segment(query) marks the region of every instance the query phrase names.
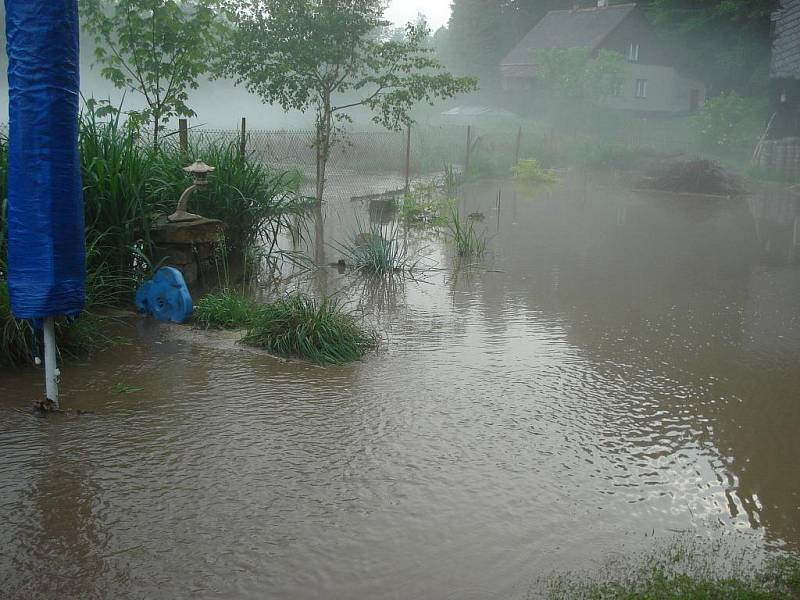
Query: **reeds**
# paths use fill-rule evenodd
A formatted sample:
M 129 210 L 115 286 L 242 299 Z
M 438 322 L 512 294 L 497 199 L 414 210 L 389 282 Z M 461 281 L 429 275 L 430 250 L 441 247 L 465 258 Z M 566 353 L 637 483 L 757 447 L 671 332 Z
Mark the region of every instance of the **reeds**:
M 480 257 L 485 253 L 487 243 L 484 236 L 478 234 L 475 230 L 475 225 L 473 221 L 462 222 L 455 209 L 451 214 L 447 224 L 447 231 L 455 247 L 457 255 L 461 257 Z
M 337 248 L 343 253 L 346 265 L 359 273 L 379 275 L 394 273 L 411 272 L 418 269 L 419 260 L 409 254 L 398 223 L 394 222 L 387 225 L 376 223 L 366 225 L 357 218 L 357 228 L 345 242 L 336 244 Z

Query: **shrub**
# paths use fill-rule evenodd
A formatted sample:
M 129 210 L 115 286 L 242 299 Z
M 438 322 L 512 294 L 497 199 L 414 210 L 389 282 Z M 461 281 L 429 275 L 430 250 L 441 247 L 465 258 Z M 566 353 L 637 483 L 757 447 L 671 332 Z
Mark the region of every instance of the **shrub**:
M 760 132 L 764 129 L 766 122 L 766 109 L 764 100 L 745 98 L 732 92 L 708 99 L 693 120 L 697 134 L 698 145 L 701 149 L 718 153 L 726 153 L 746 145 L 752 151 Z
M 364 328 L 353 314 L 344 310 L 337 300 L 330 298 L 316 300 L 304 294 L 295 293 L 275 302 L 255 308 L 249 321 L 247 333 L 243 341 L 248 344 L 262 348 L 279 356 L 305 358 L 320 364 L 338 364 L 358 360 L 378 344 L 375 333 Z
M 521 161 L 512 168 L 514 179 L 532 183 L 552 183 L 557 181 L 557 177 L 554 171 L 542 168 L 538 160 L 534 158 L 528 158 Z

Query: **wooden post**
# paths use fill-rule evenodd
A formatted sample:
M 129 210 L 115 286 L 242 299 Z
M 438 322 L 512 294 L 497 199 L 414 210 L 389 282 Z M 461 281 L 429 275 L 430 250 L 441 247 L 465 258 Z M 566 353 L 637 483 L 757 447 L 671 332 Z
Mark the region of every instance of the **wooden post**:
M 180 149 L 184 154 L 188 153 L 188 123 L 187 119 L 183 118 L 179 120 L 179 143 Z
M 240 152 L 240 157 L 243 161 L 246 157 L 246 148 L 247 144 L 246 131 L 246 118 L 242 116 L 241 120 L 240 143 L 239 154 Z
M 520 127 L 517 134 L 515 151 L 514 166 L 518 165 L 520 160 L 521 143 L 522 135 L 522 127 Z
M 410 166 L 411 150 L 411 128 L 410 124 L 407 128 L 406 143 L 405 166 L 405 190 L 407 193 L 410 189 L 410 172 L 411 164 Z
M 471 139 L 471 126 L 467 125 L 467 133 L 466 152 L 464 173 L 467 174 L 469 170 L 471 154 L 471 148 L 472 144 Z

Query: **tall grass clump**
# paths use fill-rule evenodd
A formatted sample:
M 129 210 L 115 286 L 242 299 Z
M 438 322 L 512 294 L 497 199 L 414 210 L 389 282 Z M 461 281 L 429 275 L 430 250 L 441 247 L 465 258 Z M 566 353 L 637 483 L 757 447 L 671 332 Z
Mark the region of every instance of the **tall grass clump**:
M 339 364 L 360 359 L 378 343 L 375 333 L 363 327 L 355 315 L 345 310 L 338 300 L 328 297 L 318 300 L 304 294 L 294 293 L 272 303 L 258 307 L 250 319 L 244 342 L 280 356 L 305 358 L 320 364 Z
M 461 257 L 481 257 L 485 252 L 487 243 L 484 236 L 478 234 L 475 230 L 475 224 L 471 221 L 463 222 L 455 210 L 451 214 L 447 224 L 447 231 L 450 238 L 454 244 L 456 249 L 457 255 Z
M 246 296 L 231 288 L 224 288 L 206 296 L 199 300 L 194 308 L 193 315 L 194 322 L 205 329 L 236 329 L 246 326 L 252 317 L 256 306 L 254 302 Z
M 170 202 L 172 207 L 192 180 L 181 170 L 188 162 L 199 159 L 215 167 L 215 171 L 209 178 L 209 186 L 193 195 L 190 211 L 224 221 L 229 251 L 248 255 L 256 247 L 264 249 L 263 256 L 268 260 L 283 256 L 277 245 L 281 236 L 285 235 L 294 241 L 301 239 L 308 214 L 314 203 L 312 199 L 301 196 L 299 192 L 300 178 L 296 172 L 277 172 L 260 162 L 241 156 L 238 142 L 218 143 L 201 137 L 186 153 L 175 147 L 162 152 L 154 167 L 153 192 L 155 196 Z
M 345 242 L 336 244 L 343 255 L 346 263 L 353 270 L 366 274 L 382 275 L 392 273 L 411 272 L 418 268 L 419 260 L 409 255 L 406 244 L 402 238 L 399 224 L 393 223 L 385 226 L 378 223 L 366 225 L 357 219 L 357 229 Z

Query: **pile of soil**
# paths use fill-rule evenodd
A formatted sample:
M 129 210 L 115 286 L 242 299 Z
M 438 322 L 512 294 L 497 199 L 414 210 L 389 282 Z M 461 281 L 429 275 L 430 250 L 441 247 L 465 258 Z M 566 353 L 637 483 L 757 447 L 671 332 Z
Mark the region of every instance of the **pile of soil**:
M 639 183 L 639 187 L 649 189 L 679 193 L 705 194 L 712 195 L 729 196 L 741 194 L 742 190 L 736 178 L 712 161 L 701 159 L 695 159 L 688 161 L 674 163 L 653 172 Z

